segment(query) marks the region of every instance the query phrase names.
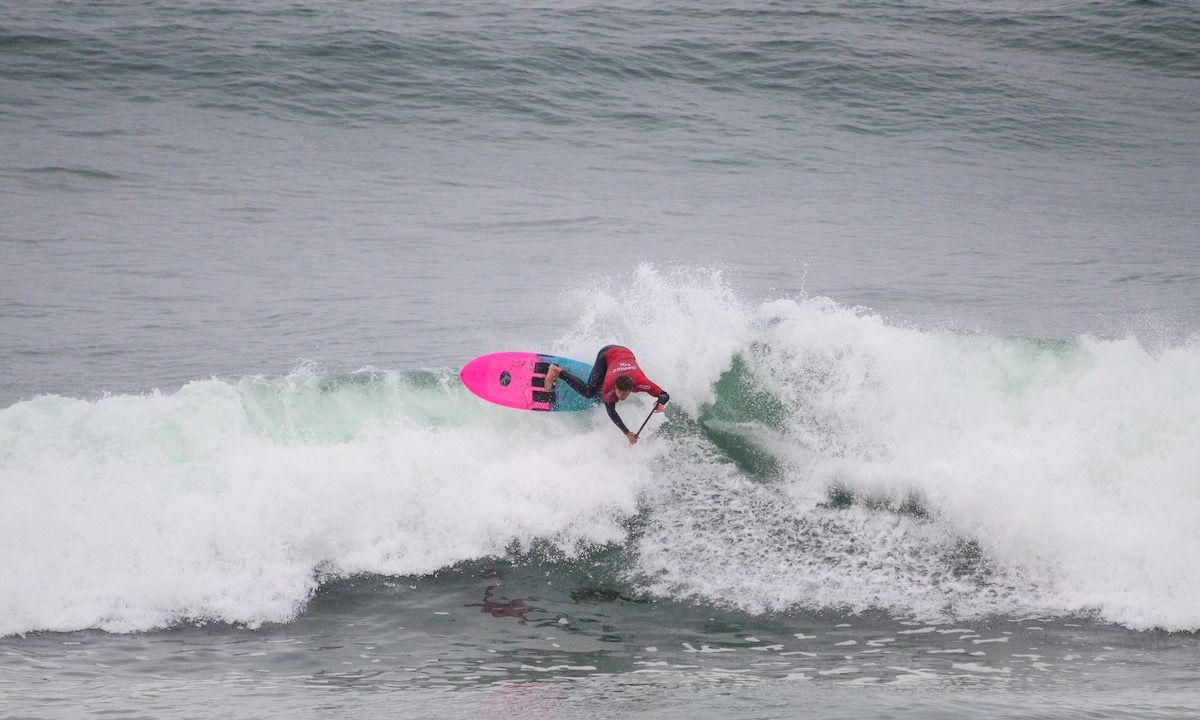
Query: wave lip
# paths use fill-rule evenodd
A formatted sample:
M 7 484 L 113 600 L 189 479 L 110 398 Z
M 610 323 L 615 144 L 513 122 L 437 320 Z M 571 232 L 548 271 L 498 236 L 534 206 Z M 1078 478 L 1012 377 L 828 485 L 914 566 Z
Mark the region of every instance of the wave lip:
M 821 297 L 775 300 L 744 309 L 752 340 L 715 385 L 716 398 L 699 416 L 706 438 L 723 452 L 677 477 L 640 548 L 638 577 L 658 592 L 732 605 L 754 612 L 804 607 L 879 608 L 930 619 L 990 615 L 1087 613 L 1134 628 L 1197 629 L 1200 621 L 1193 599 L 1200 590 L 1200 571 L 1182 559 L 1200 551 L 1193 520 L 1200 511 L 1200 446 L 1200 348 L 1194 339 L 1151 352 L 1134 339 L 1108 340 L 1084 337 L 1054 343 L 898 327 L 863 309 L 846 308 Z M 695 447 L 693 458 L 712 451 Z

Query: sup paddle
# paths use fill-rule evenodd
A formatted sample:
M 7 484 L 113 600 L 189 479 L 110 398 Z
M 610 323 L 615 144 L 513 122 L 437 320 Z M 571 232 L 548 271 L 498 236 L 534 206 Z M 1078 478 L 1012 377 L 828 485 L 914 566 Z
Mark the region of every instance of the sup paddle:
M 635 435 L 635 437 L 640 438 L 640 434 L 645 427 L 649 420 L 655 411 L 653 406 L 650 412 Z M 655 406 L 657 408 L 657 402 Z

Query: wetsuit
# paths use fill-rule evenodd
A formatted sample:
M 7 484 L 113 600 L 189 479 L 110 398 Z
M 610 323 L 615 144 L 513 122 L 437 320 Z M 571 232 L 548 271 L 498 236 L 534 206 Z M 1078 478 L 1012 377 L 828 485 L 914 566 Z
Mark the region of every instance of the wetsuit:
M 660 387 L 647 378 L 638 365 L 635 357 L 629 349 L 618 345 L 607 345 L 598 352 L 593 368 L 586 383 L 563 370 L 558 377 L 582 396 L 589 398 L 599 397 L 604 404 L 610 418 L 626 435 L 629 431 L 615 410 L 615 406 L 618 401 L 616 393 L 616 378 L 622 375 L 629 375 L 634 383 L 632 392 L 642 392 L 655 396 L 658 403 L 665 405 L 669 400 L 669 395 Z

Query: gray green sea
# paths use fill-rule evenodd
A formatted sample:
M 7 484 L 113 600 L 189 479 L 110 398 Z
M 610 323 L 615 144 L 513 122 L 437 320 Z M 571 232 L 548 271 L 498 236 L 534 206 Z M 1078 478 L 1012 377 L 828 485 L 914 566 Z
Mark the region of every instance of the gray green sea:
M 1194 2 L 679 2 L 279 2 L 30 0 L 0 9 L 0 718 L 1190 718 L 1200 716 L 1200 17 Z M 603 412 L 526 413 L 486 404 L 462 387 L 457 370 L 480 353 L 521 349 L 589 360 L 607 343 L 626 344 L 673 400 L 632 448 Z M 618 407 L 628 424 L 640 423 L 651 403 L 639 395 Z

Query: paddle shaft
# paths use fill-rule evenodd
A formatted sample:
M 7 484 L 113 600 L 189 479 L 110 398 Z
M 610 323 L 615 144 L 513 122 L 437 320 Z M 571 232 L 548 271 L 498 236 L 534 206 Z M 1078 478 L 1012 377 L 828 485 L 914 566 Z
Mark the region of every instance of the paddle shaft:
M 654 413 L 654 409 L 653 407 L 648 415 L 635 435 L 635 436 L 640 438 L 640 434 Z M 657 408 L 657 402 L 655 406 Z

